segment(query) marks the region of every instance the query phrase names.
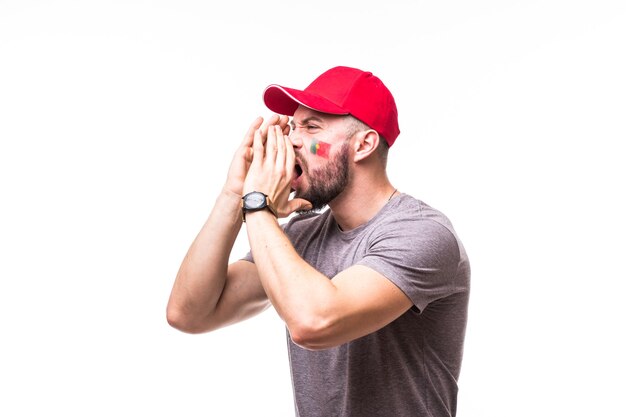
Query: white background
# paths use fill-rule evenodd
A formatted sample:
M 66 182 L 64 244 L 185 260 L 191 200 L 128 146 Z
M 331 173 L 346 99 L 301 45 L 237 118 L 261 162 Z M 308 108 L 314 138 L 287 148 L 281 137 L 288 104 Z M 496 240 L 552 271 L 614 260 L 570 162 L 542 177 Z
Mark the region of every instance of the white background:
M 265 85 L 274 83 L 303 88 L 321 72 L 335 65 L 357 66 L 379 75 L 396 96 L 402 133 L 391 151 L 389 172 L 395 186 L 444 211 L 451 218 L 471 257 L 473 285 L 464 363 L 459 384 L 459 417 L 624 415 L 624 343 L 624 153 L 626 102 L 626 7 L 622 1 L 314 1 L 10 1 L 0 0 L 0 416 L 293 416 L 284 327 L 273 309 L 247 322 L 212 334 L 189 336 L 167 327 L 164 309 L 177 268 L 221 188 L 230 158 L 250 122 L 258 115 L 269 116 L 260 99 Z M 233 259 L 244 255 L 248 244 L 243 235 L 233 252 Z

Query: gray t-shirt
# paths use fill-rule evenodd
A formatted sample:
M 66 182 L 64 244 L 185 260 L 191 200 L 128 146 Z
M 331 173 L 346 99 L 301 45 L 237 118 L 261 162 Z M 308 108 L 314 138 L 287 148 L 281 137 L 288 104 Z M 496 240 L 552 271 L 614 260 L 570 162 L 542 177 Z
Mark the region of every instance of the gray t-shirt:
M 329 210 L 319 214 L 302 215 L 292 218 L 284 229 L 298 253 L 316 269 L 330 278 L 353 265 L 364 265 L 379 272 L 401 289 L 414 302 L 412 308 L 390 324 L 375 332 L 337 347 L 319 351 L 307 350 L 296 345 L 288 338 L 296 414 L 300 417 L 454 416 L 456 412 L 457 384 L 461 365 L 470 285 L 470 270 L 467 256 L 449 221 L 442 213 L 407 195 L 402 194 L 388 202 L 368 223 L 347 232 L 341 231 Z

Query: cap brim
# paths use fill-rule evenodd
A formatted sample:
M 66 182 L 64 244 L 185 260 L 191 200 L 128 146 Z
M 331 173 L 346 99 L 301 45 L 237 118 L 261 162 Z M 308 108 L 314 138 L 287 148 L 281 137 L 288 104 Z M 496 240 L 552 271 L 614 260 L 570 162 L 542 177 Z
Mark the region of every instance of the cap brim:
M 263 94 L 263 99 L 266 106 L 275 113 L 292 116 L 300 105 L 304 106 L 319 112 L 333 114 L 350 114 L 345 109 L 322 97 L 308 92 L 294 89 L 272 84 L 266 88 Z

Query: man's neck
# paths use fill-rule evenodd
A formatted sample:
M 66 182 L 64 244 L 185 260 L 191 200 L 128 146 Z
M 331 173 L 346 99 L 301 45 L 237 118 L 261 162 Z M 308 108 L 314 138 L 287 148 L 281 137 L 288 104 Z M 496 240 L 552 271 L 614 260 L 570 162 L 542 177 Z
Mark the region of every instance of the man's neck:
M 375 216 L 392 198 L 398 194 L 396 190 L 385 176 L 374 183 L 362 181 L 361 184 L 352 183 L 337 197 L 329 205 L 332 214 L 341 229 L 345 231 L 351 230 L 367 222 Z

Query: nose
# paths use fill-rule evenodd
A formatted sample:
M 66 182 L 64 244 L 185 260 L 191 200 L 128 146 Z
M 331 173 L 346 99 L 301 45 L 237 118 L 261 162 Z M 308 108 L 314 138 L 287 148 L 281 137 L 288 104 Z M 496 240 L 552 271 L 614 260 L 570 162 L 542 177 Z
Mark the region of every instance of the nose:
M 291 129 L 291 130 L 288 137 L 292 144 L 295 149 L 300 149 L 303 145 L 302 139 L 301 139 L 299 134 L 296 133 L 295 129 Z

